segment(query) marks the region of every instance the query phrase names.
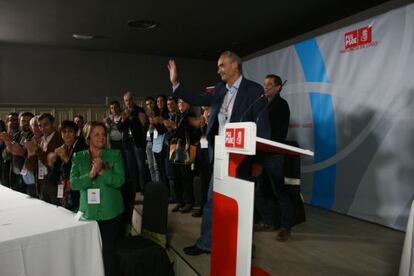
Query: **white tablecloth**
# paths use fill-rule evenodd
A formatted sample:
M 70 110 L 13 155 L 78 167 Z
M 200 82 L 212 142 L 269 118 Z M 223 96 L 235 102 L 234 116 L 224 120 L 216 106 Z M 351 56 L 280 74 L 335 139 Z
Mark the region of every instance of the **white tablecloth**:
M 400 265 L 399 276 L 414 276 L 414 266 L 413 268 L 414 260 L 414 251 L 413 253 L 414 247 L 413 231 L 414 221 L 414 200 L 413 202 L 410 211 L 409 217 L 407 225 L 404 243 L 402 254 L 401 262 Z
M 94 221 L 75 221 L 73 213 L 63 208 L 54 206 L 9 189 L 0 184 L 0 276 L 95 276 L 104 275 L 103 263 L 101 249 L 101 239 L 98 224 Z

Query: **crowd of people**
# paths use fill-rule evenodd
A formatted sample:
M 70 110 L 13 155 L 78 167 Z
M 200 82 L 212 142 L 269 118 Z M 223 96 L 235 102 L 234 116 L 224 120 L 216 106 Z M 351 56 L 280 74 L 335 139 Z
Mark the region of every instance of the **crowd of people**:
M 195 245 L 185 248 L 185 253 L 191 255 L 206 253 L 210 251 L 211 202 L 214 136 L 223 134 L 224 124 L 228 122 L 253 121 L 258 123 L 258 135 L 279 142 L 286 141 L 290 113 L 288 103 L 279 95 L 283 85 L 280 77 L 273 75 L 265 76 L 264 87 L 242 77 L 240 57 L 231 52 L 223 52 L 218 63 L 219 73 L 223 81 L 211 92 L 196 96 L 187 92 L 179 80 L 175 61 L 170 61 L 168 66 L 173 92 L 166 96 L 146 97 L 141 106 L 136 105 L 132 92 L 124 92 L 122 106 L 119 101 L 111 101 L 108 107 L 108 116 L 101 122 L 85 122 L 83 116 L 77 115 L 71 120 L 63 120 L 58 127 L 53 114 L 46 113 L 35 115 L 29 112 L 9 113 L 4 122 L 0 120 L 1 184 L 49 203 L 62 206 L 74 212 L 81 211 L 85 218 L 98 221 L 103 241 L 105 271 L 114 271 L 113 256 L 117 238 L 129 232 L 136 192 L 145 193 L 145 187 L 153 182 L 162 182 L 169 191 L 170 202 L 175 204 L 171 212 L 191 213 L 195 217 L 203 216 L 200 238 Z M 283 187 L 283 157 L 275 154 L 266 156 L 260 160 L 260 170 L 252 170 L 257 186 L 264 196 L 262 206 L 258 208 L 255 223 L 255 231 L 271 231 L 280 228 L 278 240 L 286 240 L 293 225 L 290 203 Z M 194 178 L 198 174 L 201 185 L 200 208 L 195 209 Z
M 109 104 L 108 116 L 101 122 L 85 122 L 83 116 L 77 114 L 72 121 L 64 120 L 58 126 L 53 115 L 49 113 L 35 115 L 29 112 L 9 113 L 4 122 L 0 119 L 1 184 L 49 203 L 64 207 L 74 212 L 81 211 L 84 218 L 98 221 L 103 241 L 104 263 L 107 271 L 111 271 L 114 250 L 117 238 L 129 233 L 136 192 L 145 193 L 145 186 L 157 181 L 163 182 L 170 193 L 170 201 L 176 204 L 172 211 L 176 212 L 187 213 L 192 211 L 195 203 L 193 181 L 195 175 L 200 174 L 204 179 L 202 183 L 208 182 L 207 157 L 203 148 L 200 144 L 208 115 L 208 108 L 202 108 L 202 115 L 181 99 L 161 95 L 145 98 L 143 108 L 136 105 L 132 93 L 126 92 L 123 97 L 123 108 L 117 100 Z M 197 209 L 193 216 L 200 216 L 202 209 Z

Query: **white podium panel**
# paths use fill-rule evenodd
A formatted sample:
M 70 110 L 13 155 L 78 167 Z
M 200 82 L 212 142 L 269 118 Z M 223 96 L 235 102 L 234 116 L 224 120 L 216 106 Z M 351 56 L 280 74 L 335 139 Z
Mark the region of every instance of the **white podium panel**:
M 225 136 L 215 136 L 215 143 L 214 176 L 213 191 L 212 232 L 211 261 L 211 276 L 244 276 L 251 275 L 252 234 L 253 226 L 254 194 L 254 183 L 236 178 L 237 169 L 247 155 L 255 155 L 257 149 L 264 152 L 297 155 L 306 155 L 313 156 L 313 152 L 306 150 L 256 137 L 256 125 L 251 122 L 231 123 L 225 125 Z
M 414 261 L 414 241 L 413 237 L 414 219 L 414 200 L 411 206 L 409 217 L 407 225 L 405 237 L 402 254 L 399 273 L 399 276 L 414 276 L 414 269 L 413 265 Z
M 254 201 L 254 184 L 255 183 L 227 176 L 222 179 L 215 179 L 214 186 L 213 202 L 217 202 L 213 205 L 212 244 L 212 253 L 211 262 L 221 264 L 213 267 L 217 268 L 212 270 L 210 275 L 250 275 L 252 246 L 252 237 Z

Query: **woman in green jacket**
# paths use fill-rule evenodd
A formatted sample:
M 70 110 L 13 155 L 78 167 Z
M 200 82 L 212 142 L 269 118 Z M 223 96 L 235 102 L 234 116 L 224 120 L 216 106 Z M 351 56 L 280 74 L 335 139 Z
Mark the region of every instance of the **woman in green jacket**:
M 121 217 L 124 207 L 121 191 L 121 187 L 124 182 L 124 167 L 120 150 L 108 149 L 105 148 L 106 142 L 106 128 L 104 124 L 99 122 L 92 122 L 83 128 L 86 143 L 90 146 L 88 150 L 75 153 L 73 157 L 70 178 L 71 189 L 80 191 L 80 205 L 79 210 L 83 213 L 83 217 L 90 220 L 96 220 L 99 226 L 102 240 L 103 257 L 106 275 L 116 275 L 117 271 L 115 251 L 117 241 L 120 235 Z

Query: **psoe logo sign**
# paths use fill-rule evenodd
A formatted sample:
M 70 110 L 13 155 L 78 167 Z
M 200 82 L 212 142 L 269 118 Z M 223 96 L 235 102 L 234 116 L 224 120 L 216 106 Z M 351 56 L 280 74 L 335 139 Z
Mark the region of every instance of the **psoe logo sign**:
M 225 135 L 225 147 L 232 148 L 235 146 L 235 129 L 231 128 L 227 129 L 226 128 Z
M 245 129 L 243 128 L 227 128 L 225 134 L 225 147 L 229 148 L 233 148 L 244 149 L 245 147 Z
M 376 41 L 372 41 L 372 27 L 373 26 L 369 25 L 358 29 L 347 32 L 344 35 L 344 49 L 340 51 L 340 53 L 344 53 L 364 48 L 376 46 L 379 43 Z
M 245 129 L 243 128 L 236 128 L 235 131 L 235 148 L 244 148 L 245 142 Z

